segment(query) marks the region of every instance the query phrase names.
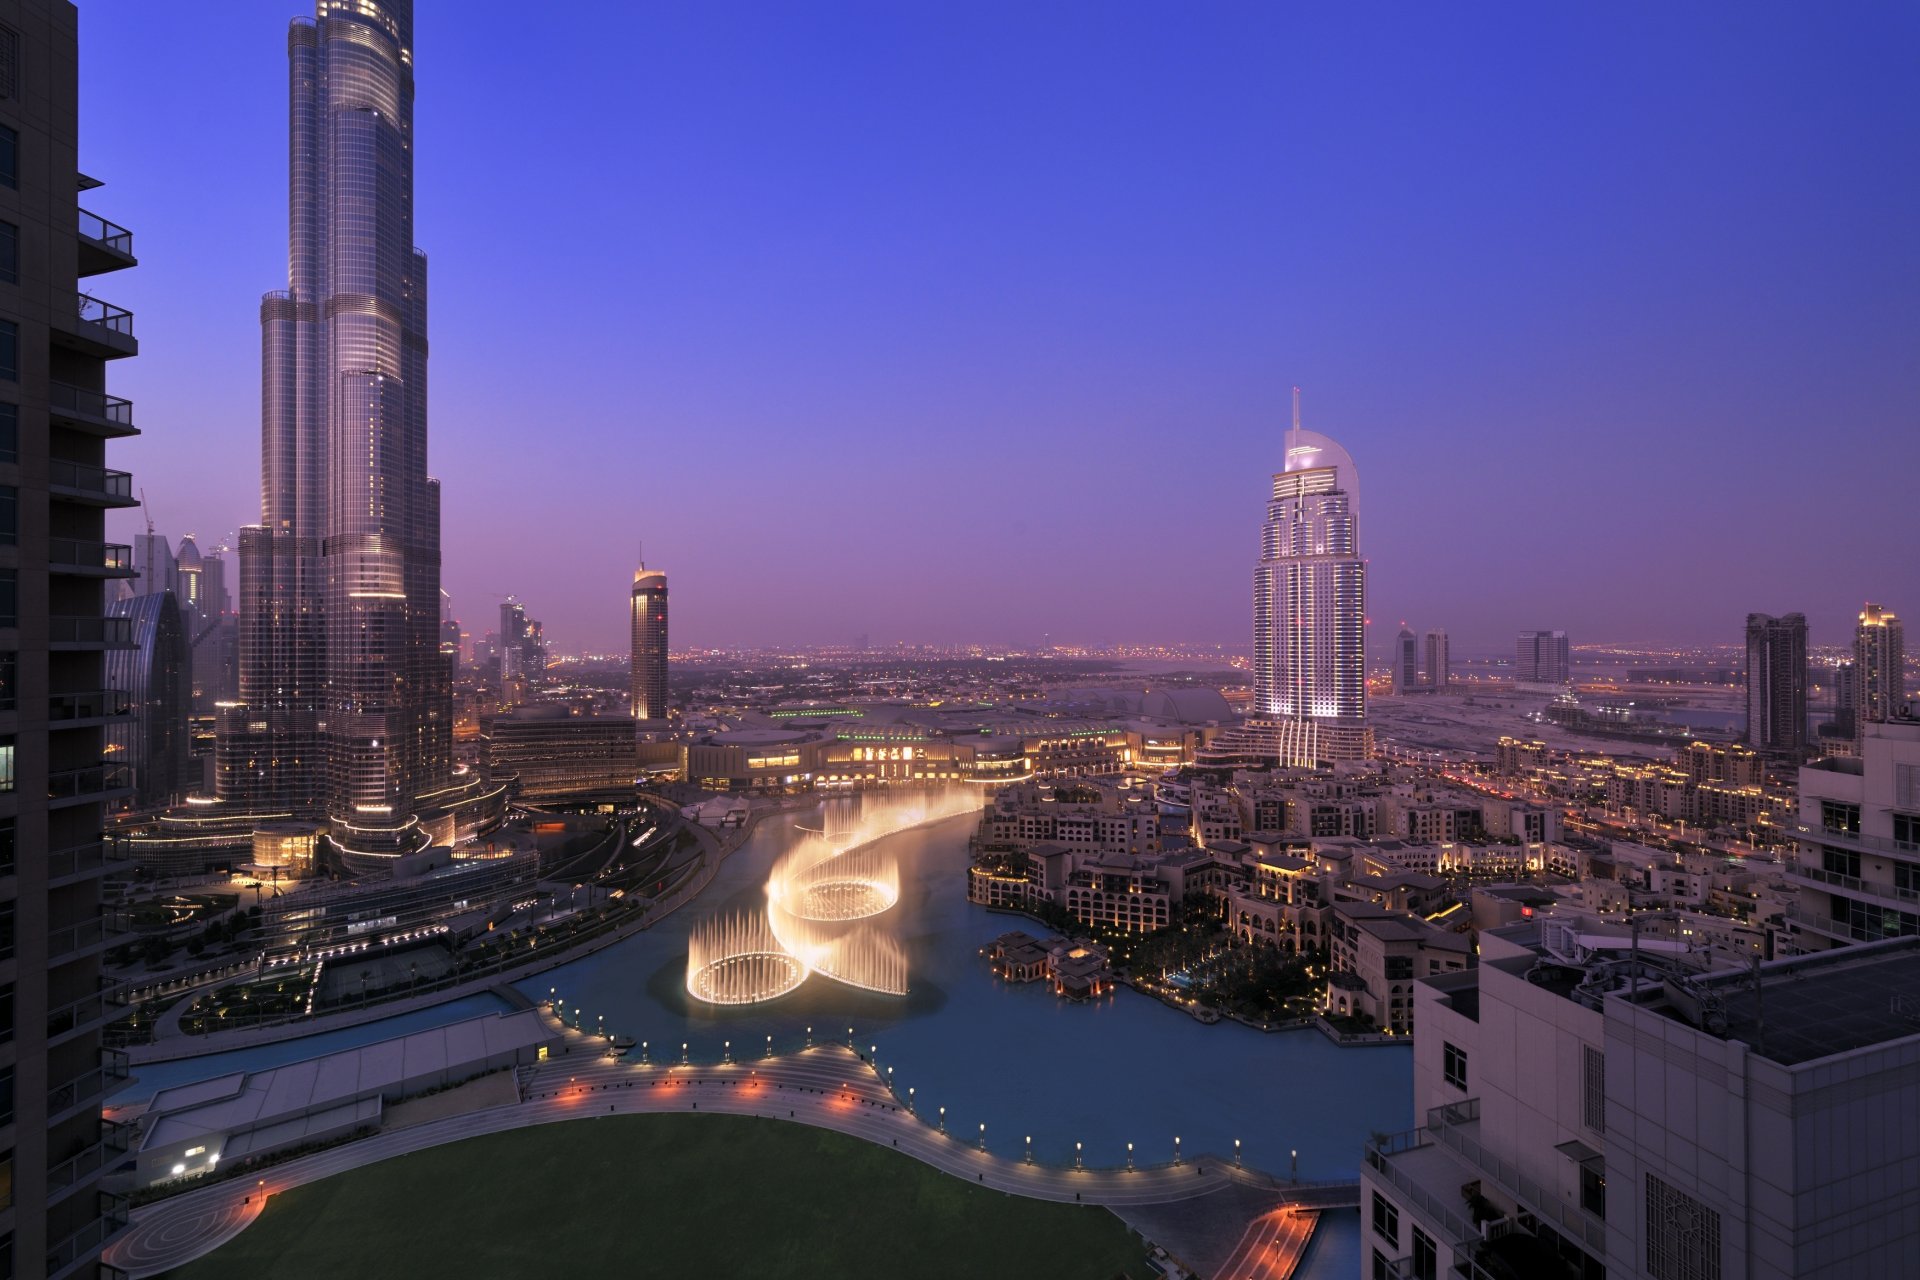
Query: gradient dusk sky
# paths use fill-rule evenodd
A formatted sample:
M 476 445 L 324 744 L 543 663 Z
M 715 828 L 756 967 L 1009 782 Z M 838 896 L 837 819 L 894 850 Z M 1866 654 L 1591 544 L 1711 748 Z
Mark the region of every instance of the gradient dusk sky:
M 1376 653 L 1399 620 L 1451 630 L 1456 654 L 1509 646 L 1516 627 L 1565 627 L 1576 640 L 1738 641 L 1745 612 L 1805 610 L 1816 644 L 1842 641 L 1863 598 L 1920 616 L 1920 440 L 1913 407 L 1920 366 L 1920 8 L 1910 4 L 1250 5 L 1145 3 L 523 3 L 417 0 L 417 241 L 431 255 L 431 467 L 444 483 L 445 582 L 473 635 L 492 629 L 497 593 L 518 593 L 561 650 L 620 648 L 636 541 L 673 580 L 675 645 L 839 641 L 1250 641 L 1250 584 L 1268 475 L 1280 465 L 1290 385 L 1302 385 L 1305 424 L 1340 439 L 1358 462 Z M 299 0 L 229 0 L 185 6 L 82 0 L 82 169 L 108 182 L 86 206 L 133 229 L 142 266 L 100 289 L 136 312 L 143 355 L 112 374 L 146 433 L 111 450 L 144 489 L 160 531 L 212 541 L 258 516 L 259 294 L 286 284 L 286 26 Z

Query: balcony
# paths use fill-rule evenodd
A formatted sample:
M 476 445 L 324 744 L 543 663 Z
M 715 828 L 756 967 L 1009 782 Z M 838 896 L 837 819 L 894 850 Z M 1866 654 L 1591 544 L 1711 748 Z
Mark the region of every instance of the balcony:
M 1456 1189 L 1466 1181 L 1450 1159 L 1432 1149 L 1432 1135 L 1426 1129 L 1416 1129 L 1368 1143 L 1364 1157 L 1368 1169 L 1394 1189 L 1397 1197 L 1423 1217 L 1441 1228 L 1449 1240 L 1460 1240 L 1479 1233 L 1462 1213 L 1464 1201 L 1456 1199 L 1451 1203 L 1428 1187 L 1432 1180 L 1415 1177 L 1409 1168 L 1414 1153 L 1425 1149 L 1445 1165 L 1445 1169 L 1428 1171 L 1437 1174 L 1440 1184 Z
M 58 616 L 49 617 L 49 647 L 56 651 L 84 651 L 134 648 L 133 619 L 121 617 Z
M 1920 891 L 1898 887 L 1892 883 L 1868 881 L 1827 870 L 1821 866 L 1791 865 L 1786 870 L 1787 878 L 1803 881 L 1813 887 L 1836 888 L 1856 894 L 1873 896 L 1909 908 L 1920 903 Z
M 82 1108 L 95 1104 L 101 1097 L 115 1090 L 131 1076 L 127 1054 L 123 1050 L 103 1049 L 101 1063 L 49 1091 L 48 1098 L 48 1125 L 57 1124 Z
M 129 400 L 58 381 L 49 382 L 49 416 L 58 424 L 105 438 L 122 438 L 140 434 L 132 423 L 132 406 Z
M 116 984 L 102 977 L 98 990 L 49 1010 L 47 1021 L 48 1044 L 52 1045 L 100 1027 L 120 1017 L 124 1011 L 124 999 Z
M 109 359 L 137 354 L 137 344 L 133 335 L 133 314 L 126 309 L 84 293 L 77 293 L 73 317 L 57 316 L 52 327 L 53 337 L 61 344 L 98 358 Z
M 126 508 L 140 505 L 133 493 L 131 473 L 58 459 L 49 461 L 49 489 L 57 496 L 90 505 L 111 508 Z
M 1869 853 L 1899 855 L 1920 859 L 1920 843 L 1830 829 L 1796 825 L 1793 830 L 1796 836 L 1804 842 Z
M 46 1275 L 49 1280 L 59 1280 L 72 1273 L 77 1264 L 89 1261 L 109 1239 L 128 1225 L 127 1202 L 125 1197 L 103 1192 L 99 1192 L 99 1216 L 64 1239 L 49 1246 L 46 1258 Z
M 49 542 L 49 571 L 66 575 L 106 578 L 131 578 L 137 575 L 130 545 L 53 537 Z
M 48 703 L 48 720 L 56 728 L 70 728 L 96 726 L 127 718 L 133 714 L 133 707 L 128 695 L 115 689 L 50 695 Z
M 103 919 L 93 918 L 50 932 L 48 940 L 48 967 L 68 963 L 91 954 L 97 954 L 124 935 L 109 932 Z
M 49 852 L 46 856 L 49 888 L 57 888 L 86 879 L 110 874 L 133 865 L 121 841 L 103 838 Z
M 1540 1184 L 1505 1159 L 1487 1150 L 1476 1138 L 1479 1127 L 1479 1099 L 1430 1110 L 1427 1126 L 1441 1144 L 1450 1148 L 1466 1160 L 1484 1180 L 1491 1183 L 1530 1215 L 1555 1227 L 1561 1234 L 1596 1258 L 1606 1257 L 1606 1222 L 1563 1198 L 1558 1191 Z
M 1839 920 L 1795 906 L 1788 909 L 1784 914 L 1798 929 L 1817 933 L 1845 942 L 1869 942 L 1904 936 L 1912 936 L 1910 932 L 1902 932 L 1897 923 L 1890 929 L 1883 923 L 1879 925 L 1857 924 Z
M 48 1198 L 51 1203 L 64 1198 L 64 1194 L 83 1185 L 114 1164 L 128 1151 L 130 1144 L 129 1126 L 103 1120 L 101 1137 L 94 1143 L 48 1169 Z
M 125 766 L 101 764 L 78 769 L 54 771 L 48 774 L 48 789 L 49 807 L 64 807 L 85 803 L 101 803 L 130 794 L 132 790 L 129 771 Z
M 78 254 L 78 276 L 87 277 L 138 265 L 133 250 L 133 236 L 131 231 L 83 209 L 79 209 L 77 222 Z

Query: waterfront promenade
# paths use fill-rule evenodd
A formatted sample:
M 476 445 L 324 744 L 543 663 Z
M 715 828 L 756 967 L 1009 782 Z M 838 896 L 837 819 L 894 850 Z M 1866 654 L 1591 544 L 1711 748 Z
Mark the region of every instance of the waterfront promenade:
M 893 1149 L 956 1177 L 1014 1195 L 1059 1202 L 1103 1205 L 1117 1210 L 1196 1199 L 1236 1184 L 1270 1189 L 1276 1202 L 1288 1199 L 1287 1185 L 1210 1155 L 1135 1169 L 1084 1169 L 1026 1162 L 1022 1135 L 987 1134 L 983 1150 L 979 1132 L 947 1134 L 907 1110 L 866 1063 L 845 1047 L 821 1046 L 783 1055 L 719 1064 L 638 1063 L 601 1057 L 592 1037 L 570 1034 L 572 1052 L 549 1060 L 528 1074 L 520 1102 L 376 1135 L 142 1207 L 105 1257 L 135 1280 L 164 1272 L 208 1253 L 250 1225 L 271 1195 L 338 1173 L 427 1147 L 521 1127 L 619 1114 L 687 1112 L 772 1118 L 829 1128 Z M 1345 1188 L 1316 1188 L 1321 1199 L 1350 1202 L 1352 1192 Z M 1280 1272 L 1248 1272 L 1269 1280 L 1279 1280 Z

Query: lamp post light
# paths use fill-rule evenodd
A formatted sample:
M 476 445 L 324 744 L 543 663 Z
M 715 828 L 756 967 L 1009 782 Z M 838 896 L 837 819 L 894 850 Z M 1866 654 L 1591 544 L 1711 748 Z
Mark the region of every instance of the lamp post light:
M 682 1050 L 682 1065 L 689 1065 L 688 1048 L 688 1043 L 683 1041 Z
M 946 1108 L 943 1105 L 939 1107 L 939 1131 L 944 1134 L 946 1132 L 945 1113 Z
M 764 1056 L 770 1058 L 773 1056 L 772 1043 L 772 1037 L 769 1033 L 766 1038 L 766 1048 Z
M 806 1029 L 806 1047 L 810 1049 L 813 1045 L 813 1028 L 809 1025 Z
M 1174 1163 L 1178 1166 L 1181 1162 L 1180 1138 L 1176 1135 L 1174 1138 Z
M 723 1064 L 731 1064 L 730 1039 L 723 1041 Z
M 641 1042 L 642 1054 L 642 1061 L 643 1065 L 650 1065 L 649 1050 L 649 1043 L 644 1040 Z
M 908 1108 L 910 1114 L 916 1114 L 914 1101 L 915 1087 L 909 1087 Z
M 1234 1141 L 1235 1163 L 1236 1167 L 1242 1167 L 1241 1148 L 1241 1140 L 1237 1138 Z
M 605 1014 L 597 1015 L 598 1029 L 598 1034 L 605 1037 L 605 1029 L 604 1025 L 605 1019 Z
M 1033 1163 L 1031 1144 L 1031 1135 L 1025 1135 L 1025 1162 L 1030 1165 Z
M 979 1148 L 984 1152 L 986 1151 L 985 1134 L 985 1125 L 983 1121 L 979 1126 Z
M 1127 1170 L 1133 1170 L 1134 1166 L 1134 1143 L 1130 1141 L 1126 1143 L 1127 1151 Z
M 1082 1143 L 1076 1140 L 1075 1147 L 1075 1165 L 1076 1169 L 1083 1168 L 1083 1156 Z
M 1298 1169 L 1297 1165 L 1298 1155 L 1297 1149 L 1290 1150 L 1290 1171 L 1291 1179 L 1294 1183 L 1298 1184 Z
M 854 1028 L 848 1027 L 848 1046 L 850 1050 L 856 1049 L 853 1038 L 854 1034 Z

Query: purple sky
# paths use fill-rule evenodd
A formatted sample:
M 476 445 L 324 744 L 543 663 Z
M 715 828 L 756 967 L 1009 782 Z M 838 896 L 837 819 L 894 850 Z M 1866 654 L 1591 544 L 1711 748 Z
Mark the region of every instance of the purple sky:
M 1807 612 L 1816 644 L 1841 641 L 1863 597 L 1918 615 L 1914 386 L 1920 359 L 1920 114 L 1911 71 L 1920 13 L 1913 5 L 1344 6 L 1088 4 L 418 4 L 418 240 L 432 257 L 432 465 L 445 491 L 445 579 L 471 632 L 490 630 L 497 593 L 517 592 L 562 648 L 619 647 L 636 540 L 673 578 L 675 644 L 923 640 L 1246 641 L 1261 507 L 1297 382 L 1308 425 L 1342 440 L 1359 464 L 1377 650 L 1400 619 L 1451 630 L 1456 653 L 1506 645 L 1516 627 L 1562 627 L 1584 640 L 1734 641 L 1746 610 Z M 264 0 L 195 9 L 82 0 L 82 167 L 109 183 L 87 205 L 133 229 L 143 266 L 100 291 L 137 312 L 143 357 L 113 372 L 147 433 L 112 450 L 146 490 L 158 528 L 210 541 L 258 515 L 258 295 L 285 280 L 286 5 Z

